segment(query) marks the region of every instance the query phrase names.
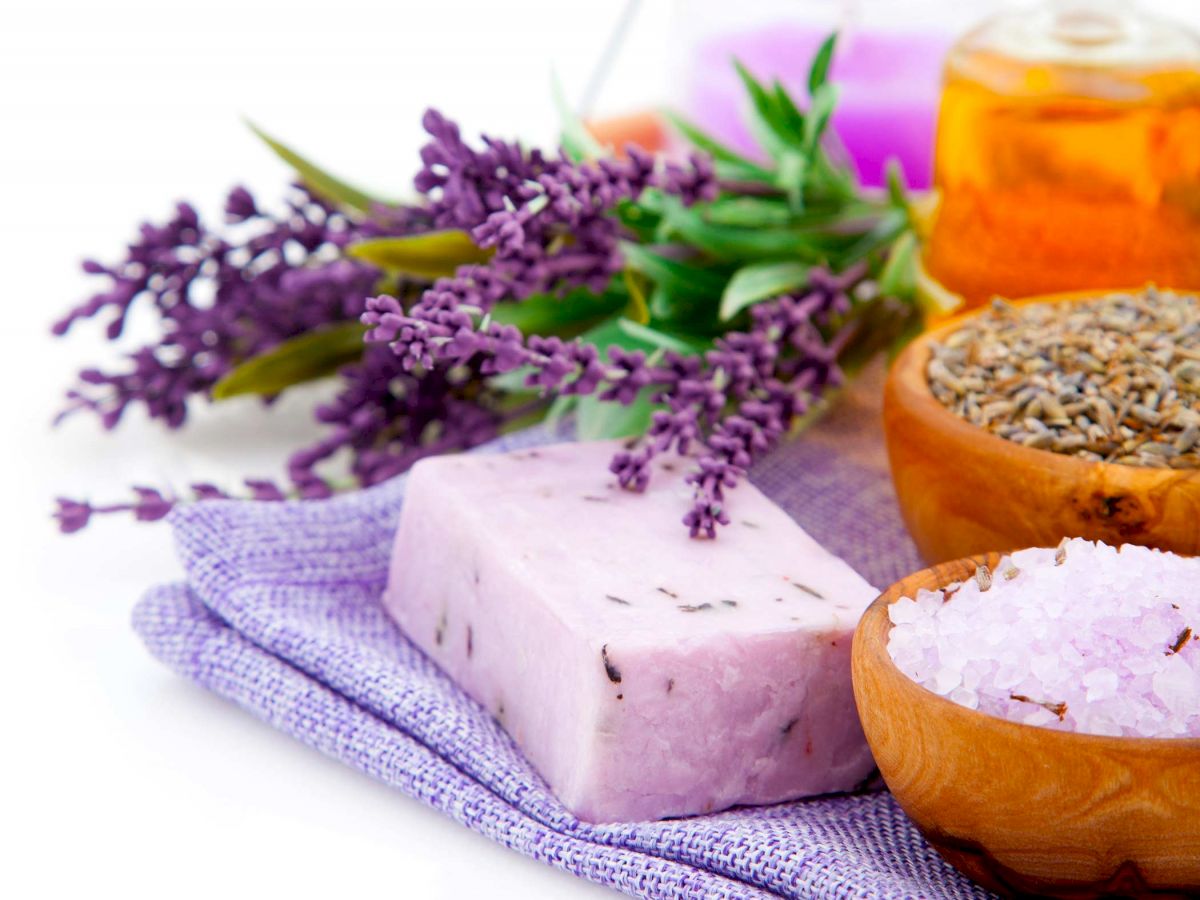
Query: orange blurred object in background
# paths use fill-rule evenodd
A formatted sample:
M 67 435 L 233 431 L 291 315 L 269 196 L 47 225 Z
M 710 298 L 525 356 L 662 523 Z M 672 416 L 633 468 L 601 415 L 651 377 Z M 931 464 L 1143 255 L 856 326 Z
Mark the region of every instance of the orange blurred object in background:
M 602 145 L 611 146 L 619 155 L 623 155 L 625 146 L 631 143 L 649 152 L 657 152 L 664 149 L 668 142 L 668 134 L 665 123 L 660 116 L 653 112 L 648 111 L 587 122 L 587 129 Z
M 994 20 L 964 38 L 949 55 L 938 129 L 934 176 L 941 198 L 925 250 L 924 265 L 931 277 L 975 306 L 995 295 L 1014 297 L 1076 289 L 1136 287 L 1151 281 L 1165 287 L 1200 288 L 1200 44 L 1179 26 L 1134 19 L 1120 11 L 1062 2 L 1046 7 L 1041 20 Z

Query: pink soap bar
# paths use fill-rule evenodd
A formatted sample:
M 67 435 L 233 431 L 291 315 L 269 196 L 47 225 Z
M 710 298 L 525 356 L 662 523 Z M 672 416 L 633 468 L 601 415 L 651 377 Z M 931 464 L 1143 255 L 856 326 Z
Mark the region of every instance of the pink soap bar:
M 855 788 L 874 768 L 851 697 L 850 652 L 853 628 L 877 592 L 845 563 L 824 549 L 749 483 L 736 488 L 736 519 L 714 541 L 690 539 L 680 522 L 692 491 L 681 479 L 689 460 L 664 456 L 646 493 L 621 490 L 607 471 L 614 443 L 575 443 L 498 455 L 447 456 L 420 461 L 409 478 L 384 604 L 406 634 L 502 723 L 564 804 L 585 821 L 631 821 L 710 812 L 739 804 L 761 804 Z

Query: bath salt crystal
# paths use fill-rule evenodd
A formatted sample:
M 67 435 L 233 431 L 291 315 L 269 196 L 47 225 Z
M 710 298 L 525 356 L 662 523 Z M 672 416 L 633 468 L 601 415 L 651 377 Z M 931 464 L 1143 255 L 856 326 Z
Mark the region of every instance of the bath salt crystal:
M 1096 702 L 1116 695 L 1119 684 L 1118 676 L 1112 669 L 1101 668 L 1090 671 L 1083 675 L 1081 682 L 1086 690 L 1086 699 L 1090 702 Z
M 1153 689 L 1157 698 L 1170 712 L 1179 716 L 1200 715 L 1200 672 L 1186 663 L 1181 654 L 1173 654 L 1153 676 Z
M 974 577 L 952 590 L 918 591 L 915 597 L 901 598 L 890 606 L 889 652 L 899 669 L 923 686 L 959 704 L 1025 724 L 1092 734 L 1150 737 L 1200 737 L 1200 560 L 1129 544 L 1118 548 L 1074 538 L 1055 548 L 1021 550 L 1000 560 L 985 591 Z

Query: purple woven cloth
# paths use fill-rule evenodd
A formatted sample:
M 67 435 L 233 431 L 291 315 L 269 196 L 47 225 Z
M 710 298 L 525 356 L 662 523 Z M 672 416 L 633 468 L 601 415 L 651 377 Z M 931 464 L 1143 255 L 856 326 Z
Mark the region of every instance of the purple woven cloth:
M 886 792 L 839 796 L 660 822 L 598 826 L 578 821 L 560 805 L 490 714 L 467 697 L 397 630 L 378 603 L 405 488 L 402 477 L 377 488 L 323 502 L 285 503 L 206 502 L 176 511 L 172 520 L 188 581 L 154 589 L 137 605 L 133 624 L 153 653 L 170 667 L 293 736 L 378 778 L 513 850 L 632 895 L 648 897 L 765 897 L 983 898 L 989 896 L 942 862 Z M 882 454 L 877 407 L 878 381 L 872 377 L 850 394 L 832 415 L 758 465 L 753 480 L 816 537 L 877 585 L 886 585 L 921 565 L 899 519 Z M 548 440 L 545 434 L 530 432 L 506 442 L 504 448 Z

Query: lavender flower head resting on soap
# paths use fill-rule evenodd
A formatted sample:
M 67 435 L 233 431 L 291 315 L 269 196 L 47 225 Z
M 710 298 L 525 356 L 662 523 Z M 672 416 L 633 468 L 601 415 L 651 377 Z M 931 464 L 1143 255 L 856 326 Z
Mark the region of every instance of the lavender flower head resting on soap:
M 860 267 L 837 276 L 814 272 L 808 292 L 755 306 L 750 331 L 726 333 L 702 358 L 669 351 L 652 361 L 642 352 L 610 347 L 606 361 L 591 344 L 535 336 L 525 339 L 515 329 L 491 323 L 475 328 L 477 313 L 451 307 L 440 309 L 438 319 L 406 315 L 395 298 L 383 296 L 370 299 L 363 320 L 373 327 L 367 340 L 389 344 L 410 365 L 414 360 L 413 345 L 421 346 L 421 362 L 479 362 L 482 371 L 497 374 L 527 368 L 526 384 L 560 395 L 597 394 L 602 401 L 630 404 L 641 391 L 650 389 L 654 401 L 666 407 L 655 412 L 647 435 L 636 446 L 616 454 L 609 467 L 624 488 L 641 491 L 648 485 L 651 459 L 663 452 L 691 453 L 698 446 L 697 467 L 686 476 L 695 489 L 694 503 L 683 519 L 693 536 L 715 537 L 717 524 L 728 524 L 724 491 L 735 486 L 755 458 L 772 447 L 824 388 L 842 380 L 836 361 L 842 335 L 827 344 L 816 326 L 850 310 L 847 289 L 863 275 Z

